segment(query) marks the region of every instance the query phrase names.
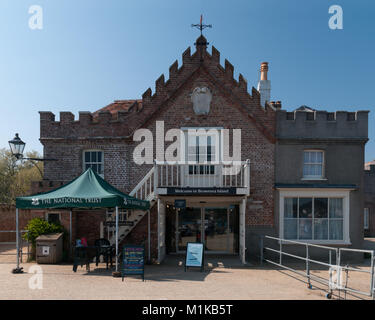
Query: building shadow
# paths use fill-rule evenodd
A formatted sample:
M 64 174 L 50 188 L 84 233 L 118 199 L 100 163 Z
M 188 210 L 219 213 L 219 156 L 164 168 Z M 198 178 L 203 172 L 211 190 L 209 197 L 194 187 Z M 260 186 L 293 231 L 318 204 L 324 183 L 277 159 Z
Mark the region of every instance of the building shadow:
M 158 281 L 162 282 L 167 281 L 204 281 L 209 274 L 228 273 L 227 269 L 247 268 L 239 260 L 238 256 L 205 256 L 204 269 L 192 267 L 189 267 L 185 272 L 185 256 L 181 255 L 168 255 L 161 264 L 145 265 L 145 281 Z M 77 272 L 81 270 L 80 275 L 89 276 L 112 276 L 112 272 L 116 269 L 112 268 L 106 269 L 104 264 L 100 263 L 97 268 L 94 263 L 90 263 L 90 271 L 81 274 L 82 270 L 86 272 L 86 266 L 78 266 Z M 141 277 L 138 275 L 126 275 L 124 279 L 139 278 Z M 119 269 L 121 271 L 120 266 Z

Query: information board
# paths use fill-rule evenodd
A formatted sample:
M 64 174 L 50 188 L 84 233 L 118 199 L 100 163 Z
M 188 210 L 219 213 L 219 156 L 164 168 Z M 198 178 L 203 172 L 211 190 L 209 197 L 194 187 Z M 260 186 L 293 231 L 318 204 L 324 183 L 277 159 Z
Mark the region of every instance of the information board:
M 204 265 L 204 247 L 203 243 L 187 243 L 186 255 L 185 266 L 185 271 L 186 271 L 188 267 L 200 267 L 202 272 L 203 271 Z
M 176 199 L 174 203 L 175 208 L 185 209 L 186 207 L 186 200 L 184 199 Z
M 144 265 L 145 253 L 145 249 L 143 245 L 126 245 L 123 247 L 122 262 L 122 281 L 124 281 L 124 275 L 141 275 L 144 282 Z

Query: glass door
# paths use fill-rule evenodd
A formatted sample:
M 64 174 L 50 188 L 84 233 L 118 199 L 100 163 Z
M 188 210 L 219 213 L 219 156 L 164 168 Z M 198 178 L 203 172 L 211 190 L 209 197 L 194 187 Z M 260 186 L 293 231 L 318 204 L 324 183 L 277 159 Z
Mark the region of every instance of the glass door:
M 231 210 L 228 210 L 228 208 L 204 208 L 204 230 L 205 246 L 205 250 L 210 252 L 225 253 L 234 253 L 234 230 L 233 225 L 234 221 L 231 217 Z
M 176 233 L 176 238 L 179 241 L 176 241 L 177 247 L 177 252 L 186 251 L 186 247 L 188 242 L 201 242 L 201 223 L 202 219 L 201 212 L 201 208 L 191 208 L 187 207 L 187 208 L 180 210 L 176 215 L 176 224 L 178 227 Z
M 177 211 L 175 225 L 179 227 L 176 230 L 176 252 L 182 252 L 186 251 L 187 242 L 203 242 L 207 253 L 237 253 L 238 240 L 238 216 L 235 210 L 229 208 L 221 207 L 211 208 L 187 207 L 187 208 Z

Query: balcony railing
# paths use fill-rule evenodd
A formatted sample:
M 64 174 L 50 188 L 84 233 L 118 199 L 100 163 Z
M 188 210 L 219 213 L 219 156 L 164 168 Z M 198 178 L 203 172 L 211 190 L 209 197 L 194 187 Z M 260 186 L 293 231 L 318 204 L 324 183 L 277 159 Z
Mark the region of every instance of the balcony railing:
M 250 161 L 248 160 L 244 162 L 236 162 L 232 164 L 217 163 L 213 164 L 209 163 L 205 164 L 172 164 L 164 162 L 155 162 L 154 169 L 154 178 L 155 188 L 179 187 L 182 188 L 194 188 L 198 187 L 203 188 L 226 188 L 231 187 L 242 188 L 246 188 L 248 193 L 250 189 Z

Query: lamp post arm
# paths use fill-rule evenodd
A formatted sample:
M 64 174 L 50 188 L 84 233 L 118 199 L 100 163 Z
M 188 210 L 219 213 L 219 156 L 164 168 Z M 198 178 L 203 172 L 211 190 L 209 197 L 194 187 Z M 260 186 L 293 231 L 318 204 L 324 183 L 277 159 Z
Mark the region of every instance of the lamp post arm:
M 58 161 L 58 159 L 46 158 L 26 158 L 22 157 L 21 159 L 23 160 L 27 160 L 40 161 Z
M 36 161 L 57 161 L 57 159 L 39 158 L 26 158 L 22 157 L 21 160 L 27 160 L 31 162 L 38 170 L 42 179 L 43 179 L 43 174 L 39 167 L 38 166 L 35 162 Z
M 35 167 L 37 168 L 39 172 L 42 179 L 43 179 L 43 174 L 41 170 L 38 166 L 37 163 L 34 162 L 35 160 L 31 158 L 24 158 L 25 160 L 29 160 L 34 166 Z

